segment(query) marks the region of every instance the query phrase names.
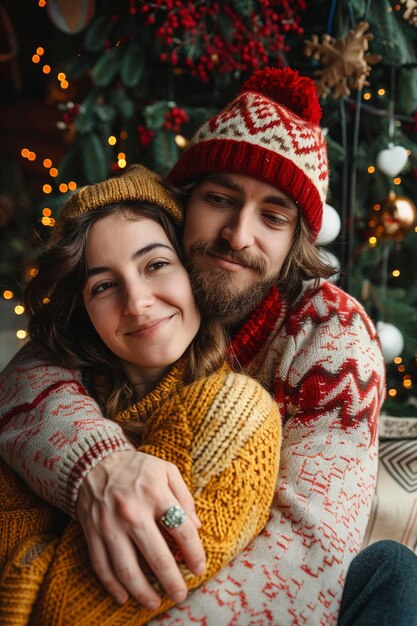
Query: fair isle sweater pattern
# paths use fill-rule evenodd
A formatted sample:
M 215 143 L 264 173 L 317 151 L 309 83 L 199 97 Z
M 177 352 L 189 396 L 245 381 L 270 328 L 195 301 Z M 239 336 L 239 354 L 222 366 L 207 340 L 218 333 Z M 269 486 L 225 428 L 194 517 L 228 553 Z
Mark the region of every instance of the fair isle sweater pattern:
M 307 284 L 292 308 L 281 301 L 275 289 L 271 291 L 233 340 L 231 348 L 245 372 L 257 379 L 274 393 L 283 417 L 283 436 L 279 477 L 270 518 L 263 532 L 211 581 L 192 593 L 186 601 L 153 621 L 152 625 L 166 626 L 195 624 L 215 626 L 219 623 L 230 626 L 289 626 L 294 625 L 329 626 L 336 623 L 345 575 L 352 558 L 359 552 L 364 536 L 376 480 L 377 460 L 376 424 L 384 392 L 385 372 L 376 331 L 360 304 L 331 283 L 324 281 L 317 287 Z M 88 471 L 112 451 L 131 448 L 119 426 L 102 418 L 97 405 L 80 390 L 81 380 L 79 373 L 45 365 L 40 354 L 19 354 L 3 373 L 0 389 L 2 424 L 0 439 L 0 455 L 42 496 L 73 514 L 79 484 Z

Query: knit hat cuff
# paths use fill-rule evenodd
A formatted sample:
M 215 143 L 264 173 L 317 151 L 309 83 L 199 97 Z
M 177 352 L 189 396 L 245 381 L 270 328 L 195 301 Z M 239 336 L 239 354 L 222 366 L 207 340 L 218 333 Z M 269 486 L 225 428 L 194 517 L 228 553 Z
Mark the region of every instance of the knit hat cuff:
M 193 145 L 186 149 L 177 163 L 169 173 L 168 178 L 172 184 L 177 185 L 189 182 L 203 174 L 222 172 L 238 174 L 255 178 L 273 186 L 287 194 L 297 205 L 304 215 L 314 237 L 319 233 L 322 219 L 323 202 L 316 187 L 300 168 L 291 160 L 278 153 L 244 141 L 214 139 Z

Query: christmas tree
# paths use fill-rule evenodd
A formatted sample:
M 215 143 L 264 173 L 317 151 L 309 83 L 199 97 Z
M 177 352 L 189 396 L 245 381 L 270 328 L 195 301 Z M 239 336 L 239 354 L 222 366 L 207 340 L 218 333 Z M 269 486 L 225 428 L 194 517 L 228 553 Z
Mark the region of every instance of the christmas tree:
M 259 0 L 195 1 L 77 0 L 66 7 L 53 0 L 39 0 L 38 12 L 53 31 L 45 47 L 54 63 L 55 85 L 45 90 L 59 115 L 61 150 L 59 163 L 47 163 L 42 195 L 34 200 L 36 208 L 36 231 L 41 238 L 46 238 L 67 195 L 80 186 L 112 176 L 130 164 L 139 161 L 165 175 L 197 127 L 235 95 L 244 79 L 259 67 L 290 65 L 315 79 L 321 98 L 332 175 L 324 229 L 320 241 L 325 256 L 339 268 L 339 284 L 361 301 L 377 325 L 388 369 L 386 412 L 399 415 L 417 414 L 416 382 L 417 376 L 417 232 L 417 0 L 403 2 L 352 0 L 315 1 Z M 3 290 L 18 293 L 34 265 L 20 275 L 10 272 L 10 262 L 33 260 L 33 246 L 21 232 L 34 215 L 27 211 L 28 218 L 15 224 L 12 238 L 20 253 L 12 253 L 9 245 L 2 245 L 1 278 Z M 11 199 L 10 175 L 3 166 L 0 193 Z M 10 241 L 11 220 L 1 233 L 3 241 Z M 40 47 L 35 63 L 46 63 Z

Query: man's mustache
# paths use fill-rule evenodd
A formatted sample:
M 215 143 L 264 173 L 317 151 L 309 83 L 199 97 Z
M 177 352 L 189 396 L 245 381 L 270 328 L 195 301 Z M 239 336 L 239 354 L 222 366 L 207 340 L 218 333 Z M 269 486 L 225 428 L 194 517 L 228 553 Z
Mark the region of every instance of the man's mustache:
M 262 275 L 267 274 L 267 263 L 261 258 L 254 258 L 251 254 L 244 250 L 235 250 L 231 248 L 227 241 L 223 240 L 216 240 L 214 241 L 200 241 L 191 245 L 189 251 L 189 256 L 192 258 L 195 253 L 207 254 L 221 257 L 240 264 Z

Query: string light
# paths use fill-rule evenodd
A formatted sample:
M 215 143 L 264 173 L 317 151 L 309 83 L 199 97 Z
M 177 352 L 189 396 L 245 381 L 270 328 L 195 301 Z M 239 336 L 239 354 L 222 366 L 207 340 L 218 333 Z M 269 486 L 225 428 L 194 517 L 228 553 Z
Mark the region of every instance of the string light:
M 44 184 L 42 189 L 45 194 L 48 194 L 52 192 L 52 188 L 51 185 L 47 184 Z
M 388 390 L 388 395 L 391 397 L 395 397 L 397 394 L 397 390 L 393 388 L 392 388 Z
M 368 240 L 370 247 L 376 247 L 377 243 L 377 238 L 375 236 L 371 236 Z
M 3 295 L 4 299 L 9 300 L 13 298 L 13 292 L 9 290 L 5 290 L 3 293 Z
M 43 73 L 45 74 L 49 74 L 51 71 L 51 67 L 48 65 L 44 65 L 42 69 Z
M 398 356 L 399 357 L 395 357 L 393 361 L 394 361 L 395 364 L 399 364 L 402 363 L 402 357 Z
M 20 315 L 23 314 L 25 309 L 24 308 L 22 305 L 16 305 L 14 309 L 16 315 Z
M 36 159 L 36 153 L 35 153 L 31 151 L 30 150 L 27 157 L 29 161 L 35 161 Z
M 59 191 L 62 193 L 66 193 L 68 190 L 68 185 L 64 183 L 61 183 L 59 186 Z
M 377 94 L 381 96 L 385 95 L 385 90 L 384 88 L 380 88 L 377 93 L 379 93 Z
M 38 1 L 38 5 L 40 8 L 44 8 L 46 5 L 46 0 L 40 0 Z
M 115 136 L 109 136 L 108 139 L 108 143 L 111 145 L 115 145 L 117 140 Z
M 118 162 L 118 166 L 121 168 L 125 168 L 127 164 L 126 160 L 124 159 L 119 159 Z
M 29 150 L 27 148 L 23 148 L 21 151 L 21 155 L 23 158 L 27 158 L 29 154 Z
M 58 169 L 56 168 L 51 168 L 49 171 L 50 176 L 53 177 L 57 177 L 58 175 Z
M 41 59 L 39 55 L 38 54 L 34 54 L 32 57 L 32 62 L 36 64 L 40 62 Z
M 48 158 L 45 158 L 43 161 L 43 166 L 48 169 L 52 167 L 52 160 Z
M 178 134 L 178 135 L 175 136 L 175 142 L 178 147 L 183 148 L 187 145 L 188 141 L 187 140 L 184 136 Z
M 399 177 L 397 177 L 393 179 L 393 183 L 396 185 L 400 185 L 401 183 L 401 178 Z
M 127 131 L 124 131 L 124 130 L 120 132 L 120 139 L 125 140 L 127 139 L 128 135 Z
M 51 209 L 47 207 L 42 210 L 42 214 L 46 217 L 50 217 L 52 213 Z
M 27 336 L 27 331 L 22 329 L 18 330 L 17 330 L 16 334 L 17 338 L 21 339 L 25 339 Z
M 363 96 L 363 99 L 366 100 L 370 100 L 372 98 L 372 94 L 369 92 L 365 92 Z
M 396 269 L 397 270 L 393 270 L 392 273 L 393 277 L 399 277 L 400 275 L 400 270 Z
M 369 166 L 367 171 L 371 174 L 375 172 L 376 170 L 375 166 L 371 165 L 372 166 Z
M 70 191 L 74 191 L 77 187 L 77 185 L 74 181 L 70 181 L 68 184 L 68 188 Z

